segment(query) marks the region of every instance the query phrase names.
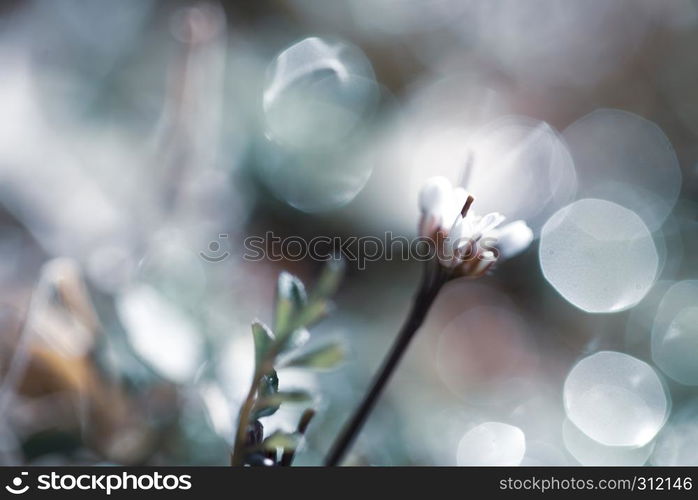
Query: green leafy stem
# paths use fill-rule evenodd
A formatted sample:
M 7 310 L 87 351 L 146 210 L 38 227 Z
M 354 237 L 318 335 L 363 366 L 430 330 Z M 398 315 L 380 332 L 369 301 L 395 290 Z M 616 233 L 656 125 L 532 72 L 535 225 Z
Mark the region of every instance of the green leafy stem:
M 301 390 L 280 391 L 277 368 L 292 367 L 320 370 L 332 369 L 344 359 L 344 347 L 336 342 L 326 343 L 311 349 L 301 349 L 311 336 L 307 329 L 326 316 L 331 308 L 330 298 L 336 291 L 343 276 L 343 264 L 341 260 L 331 260 L 325 267 L 311 293 L 307 294 L 303 284 L 298 278 L 284 271 L 278 278 L 273 330 L 259 320 L 252 323 L 255 354 L 255 370 L 249 391 L 240 410 L 231 461 L 232 466 L 257 465 L 291 465 L 295 456 L 295 451 L 315 413 L 310 407 L 304 411 L 294 432 L 276 431 L 265 438 L 263 426 L 258 419 L 272 415 L 285 403 L 308 403 L 312 398 L 310 394 Z

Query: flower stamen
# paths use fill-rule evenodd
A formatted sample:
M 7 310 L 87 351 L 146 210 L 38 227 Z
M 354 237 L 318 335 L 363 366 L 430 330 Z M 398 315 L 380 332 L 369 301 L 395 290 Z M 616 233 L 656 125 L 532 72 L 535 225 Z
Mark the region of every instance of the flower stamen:
M 468 195 L 468 196 L 461 210 L 461 216 L 465 218 L 471 206 L 474 201 L 474 197 L 472 195 Z

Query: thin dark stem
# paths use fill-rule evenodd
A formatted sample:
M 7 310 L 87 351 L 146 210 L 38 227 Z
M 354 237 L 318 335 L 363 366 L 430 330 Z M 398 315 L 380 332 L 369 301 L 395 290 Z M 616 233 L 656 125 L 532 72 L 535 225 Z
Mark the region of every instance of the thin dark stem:
M 422 283 L 413 303 L 412 308 L 408 316 L 372 384 L 361 403 L 332 446 L 325 462 L 326 466 L 337 466 L 360 431 L 378 399 L 403 356 L 416 332 L 422 324 L 434 300 L 447 277 L 444 270 L 437 266 L 432 272 L 426 267 Z

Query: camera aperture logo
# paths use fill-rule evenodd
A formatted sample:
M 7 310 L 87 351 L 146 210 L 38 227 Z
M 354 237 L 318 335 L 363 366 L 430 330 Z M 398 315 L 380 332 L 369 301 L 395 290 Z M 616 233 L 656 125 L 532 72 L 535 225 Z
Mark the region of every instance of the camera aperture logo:
M 21 472 L 19 476 L 14 477 L 10 485 L 5 486 L 6 490 L 11 493 L 16 495 L 25 493 L 29 489 L 29 485 L 23 485 L 24 476 L 28 476 L 28 472 Z
M 188 490 L 192 488 L 191 475 L 186 474 L 182 475 L 167 474 L 163 475 L 158 472 L 143 474 L 120 473 L 94 474 L 60 474 L 56 472 L 37 476 L 37 484 L 35 489 L 42 490 L 64 490 L 103 491 L 108 495 L 117 490 Z M 10 484 L 4 487 L 10 493 L 17 495 L 23 494 L 30 489 L 30 485 L 26 483 L 25 478 L 29 472 L 21 472 L 20 476 L 13 478 Z

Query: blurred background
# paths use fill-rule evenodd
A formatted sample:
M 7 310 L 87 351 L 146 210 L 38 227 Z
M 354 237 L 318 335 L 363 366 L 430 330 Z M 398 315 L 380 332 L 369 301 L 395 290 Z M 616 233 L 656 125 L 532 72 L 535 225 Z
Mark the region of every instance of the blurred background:
M 228 464 L 238 408 L 248 387 L 254 363 L 250 321 L 271 321 L 277 274 L 285 269 L 311 284 L 322 265 L 313 261 L 244 261 L 243 239 L 272 231 L 280 237 L 417 235 L 419 185 L 431 175 L 444 175 L 458 183 L 468 154 L 475 160 L 468 182 L 478 213 L 498 210 L 511 219 L 525 218 L 537 237 L 529 249 L 481 280 L 449 282 L 347 461 L 373 465 L 601 464 L 616 465 L 698 465 L 698 197 L 698 2 L 691 0 L 578 2 L 558 0 L 274 0 L 207 2 L 140 0 L 16 0 L 0 2 L 0 462 L 4 464 Z M 316 466 L 363 392 L 407 312 L 420 272 L 420 263 L 381 259 L 360 270 L 350 261 L 331 316 L 312 330 L 315 339 L 342 338 L 350 354 L 341 369 L 328 374 L 280 370 L 281 388 L 308 388 L 318 411 L 296 463 Z M 265 429 L 293 429 L 303 408 L 290 405 L 264 421 Z

